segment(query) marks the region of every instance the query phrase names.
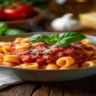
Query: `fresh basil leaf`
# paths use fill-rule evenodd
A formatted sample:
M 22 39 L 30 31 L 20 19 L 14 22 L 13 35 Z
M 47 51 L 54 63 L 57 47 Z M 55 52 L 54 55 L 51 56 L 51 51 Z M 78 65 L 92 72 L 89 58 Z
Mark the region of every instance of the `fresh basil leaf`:
M 36 34 L 38 35 L 33 35 L 29 38 L 29 42 L 30 41 L 34 43 L 41 42 L 49 43 L 48 42 L 49 37 L 46 35 L 42 35 Z
M 57 34 L 53 34 L 49 36 L 45 35 L 41 35 L 37 34 L 38 35 L 32 35 L 29 39 L 29 41 L 32 41 L 34 43 L 40 42 L 44 42 L 48 44 L 54 44 L 54 45 L 63 47 L 67 46 L 71 43 L 73 43 L 81 40 L 86 38 L 84 35 L 78 32 L 64 32 L 66 33 Z
M 78 32 L 65 32 L 63 37 L 65 38 L 68 37 L 73 36 L 77 36 L 86 37 L 84 35 Z
M 58 34 L 57 33 L 55 34 L 50 35 L 50 43 L 54 43 L 58 41 L 60 40 L 58 39 L 60 39 Z
M 65 32 L 60 34 L 59 33 L 59 38 L 62 39 L 67 37 L 76 36 L 80 36 L 84 38 L 86 38 L 84 35 L 78 32 Z
M 51 38 L 55 40 L 58 40 L 59 39 L 59 35 L 57 33 L 55 34 L 50 35 L 50 39 Z
M 60 39 L 64 38 L 64 33 L 60 33 L 59 36 Z
M 71 43 L 77 42 L 83 39 L 85 39 L 85 36 L 79 35 L 77 36 L 73 35 L 75 36 L 71 36 L 64 38 L 58 42 L 54 44 L 57 46 L 64 47 L 65 47 L 69 45 Z
M 68 41 L 65 39 L 64 39 L 60 40 L 60 41 L 55 43 L 54 45 L 62 47 L 67 47 L 68 45 Z

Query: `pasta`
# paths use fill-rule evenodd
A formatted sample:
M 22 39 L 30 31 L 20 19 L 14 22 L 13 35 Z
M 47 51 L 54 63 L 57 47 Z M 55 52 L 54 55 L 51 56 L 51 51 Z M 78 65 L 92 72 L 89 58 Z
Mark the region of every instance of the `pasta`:
M 9 62 L 17 64 L 20 64 L 20 60 L 18 56 L 16 55 L 6 55 L 3 57 L 5 62 Z
M 16 50 L 25 49 L 31 48 L 29 47 L 31 46 L 27 43 L 20 43 L 22 44 L 17 44 L 15 47 Z
M 84 44 L 90 44 L 89 40 L 85 39 L 80 41 Z
M 67 69 L 71 69 L 78 68 L 78 64 L 74 64 L 68 67 L 66 66 L 61 67 L 60 70 Z
M 13 49 L 9 46 L 4 46 L 3 48 L 2 46 L 2 51 L 6 54 L 10 53 L 12 50 Z
M 75 63 L 73 58 L 69 56 L 68 57 L 64 57 L 60 58 L 56 61 L 56 64 L 61 67 L 64 67 L 62 66 L 66 67 L 70 66 Z
M 96 66 L 96 61 L 92 60 L 94 61 L 87 61 L 82 64 L 82 67 L 85 67 Z
M 17 38 L 12 42 L 0 42 L 0 66 L 4 66 L 8 67 L 24 69 L 33 70 L 41 69 L 50 70 L 65 70 L 79 68 L 89 67 L 96 66 L 96 46 L 92 45 L 87 39 L 82 40 L 78 42 L 70 43 L 67 47 L 63 47 L 55 46 L 51 44 L 47 44 L 44 42 L 40 42 L 34 43 L 29 41 L 28 38 L 23 38 L 19 37 L 21 38 Z
M 0 63 L 4 62 L 3 61 L 3 57 L 6 55 L 1 53 L 0 54 Z
M 3 65 L 9 67 L 13 67 L 14 65 L 14 63 L 8 62 L 2 62 Z
M 37 63 L 33 63 L 33 64 L 28 65 L 30 64 L 23 64 L 22 67 L 24 69 L 38 69 L 38 64 Z
M 58 68 L 59 67 L 55 64 L 48 64 L 45 69 L 50 70 L 57 70 Z
M 19 68 L 26 69 L 38 69 L 38 64 L 36 63 L 30 64 L 24 63 L 26 64 L 23 64 L 15 66 L 15 68 Z

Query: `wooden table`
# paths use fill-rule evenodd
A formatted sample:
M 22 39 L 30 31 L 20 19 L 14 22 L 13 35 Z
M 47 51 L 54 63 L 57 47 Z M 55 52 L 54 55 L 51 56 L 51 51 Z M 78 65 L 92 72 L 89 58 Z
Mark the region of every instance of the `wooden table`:
M 58 82 L 45 83 L 41 82 L 26 82 L 19 84 L 7 87 L 7 88 L 0 90 L 0 96 L 96 96 L 96 75 L 94 76 L 83 79 L 76 80 L 72 81 Z M 96 30 L 92 30 L 88 29 L 86 30 L 81 30 L 81 33 L 88 34 L 88 35 L 92 35 L 96 36 Z
M 53 82 L 49 83 L 35 82 L 27 82 L 20 84 L 19 84 L 12 86 L 6 88 L 2 90 L 0 90 L 0 96 L 96 96 L 96 75 L 93 77 L 88 78 L 84 79 L 82 79 L 71 81 L 59 82 L 57 83 L 58 82 L 51 83 Z

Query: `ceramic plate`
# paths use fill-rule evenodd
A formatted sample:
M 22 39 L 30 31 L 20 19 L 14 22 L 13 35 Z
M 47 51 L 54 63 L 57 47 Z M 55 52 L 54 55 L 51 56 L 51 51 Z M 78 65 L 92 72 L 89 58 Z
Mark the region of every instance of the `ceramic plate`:
M 60 81 L 71 80 L 78 79 L 94 75 L 96 74 L 96 67 L 92 67 L 82 68 L 77 69 L 63 70 L 31 70 L 19 69 L 4 67 L 0 67 L 0 70 L 11 71 L 17 76 L 22 79 L 25 80 L 37 81 L 50 82 L 55 81 L 53 82 Z M 0 41 L 11 41 L 15 39 L 17 37 L 27 37 L 32 35 L 30 34 L 24 34 L 22 35 L 12 36 L 8 36 L 0 37 Z M 96 44 L 96 37 L 92 36 L 87 36 L 87 37 L 90 41 L 91 43 Z M 46 32 L 44 33 L 42 34 L 51 34 Z M 42 33 L 37 33 L 40 34 Z M 37 34 L 36 32 L 35 34 Z

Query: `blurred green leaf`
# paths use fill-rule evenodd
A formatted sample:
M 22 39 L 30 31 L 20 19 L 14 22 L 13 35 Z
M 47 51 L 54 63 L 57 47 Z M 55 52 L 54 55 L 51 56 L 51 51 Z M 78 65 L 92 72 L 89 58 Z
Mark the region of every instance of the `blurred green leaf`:
M 21 34 L 26 33 L 26 32 L 20 29 L 10 28 L 12 29 L 8 29 L 4 34 L 5 35 L 17 35 Z
M 37 6 L 38 7 L 42 5 L 43 8 L 44 4 L 46 7 L 45 3 L 46 4 L 45 2 L 48 0 L 0 0 L 0 7 L 6 7 L 12 2 L 21 2 L 26 4 L 30 4 L 31 5 L 32 4 Z
M 3 35 L 4 33 L 8 28 L 8 24 L 5 22 L 0 22 L 0 35 Z

